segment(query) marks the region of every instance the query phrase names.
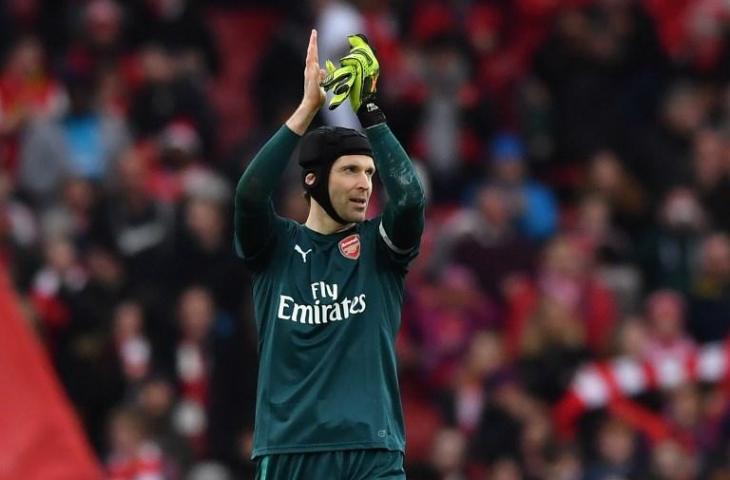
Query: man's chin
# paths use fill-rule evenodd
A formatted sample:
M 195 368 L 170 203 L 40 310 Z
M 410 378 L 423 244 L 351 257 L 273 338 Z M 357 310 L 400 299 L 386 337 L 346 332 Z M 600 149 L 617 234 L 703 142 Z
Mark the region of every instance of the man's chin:
M 354 212 L 347 215 L 342 216 L 342 217 L 346 222 L 347 223 L 361 223 L 365 221 L 366 219 L 366 213 L 364 212 L 360 213 L 358 212 Z

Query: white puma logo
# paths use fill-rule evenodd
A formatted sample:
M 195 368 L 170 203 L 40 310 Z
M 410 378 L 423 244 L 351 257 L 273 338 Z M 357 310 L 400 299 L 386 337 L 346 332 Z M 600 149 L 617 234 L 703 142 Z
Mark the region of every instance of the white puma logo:
M 307 255 L 313 250 L 311 248 L 305 252 L 301 248 L 297 243 L 294 248 L 296 252 L 297 252 L 302 255 L 303 263 L 306 263 L 307 259 Z

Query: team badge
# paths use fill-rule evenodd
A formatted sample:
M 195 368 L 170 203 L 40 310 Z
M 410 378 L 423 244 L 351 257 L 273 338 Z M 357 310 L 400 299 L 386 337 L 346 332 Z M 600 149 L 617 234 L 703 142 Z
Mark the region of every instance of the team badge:
M 352 260 L 357 260 L 360 255 L 360 251 L 361 247 L 359 235 L 358 234 L 354 234 L 346 237 L 340 241 L 338 245 L 341 254 L 345 257 Z

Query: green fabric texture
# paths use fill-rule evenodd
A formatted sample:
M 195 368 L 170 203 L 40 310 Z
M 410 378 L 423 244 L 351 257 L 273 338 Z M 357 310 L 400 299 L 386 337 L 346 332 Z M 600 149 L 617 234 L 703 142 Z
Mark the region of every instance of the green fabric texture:
M 365 131 L 371 144 L 379 177 L 389 197 L 383 213 L 383 225 L 388 235 L 396 247 L 402 250 L 407 250 L 415 247 L 419 242 L 424 228 L 425 204 L 424 190 L 413 166 L 407 154 L 386 124 L 382 123 L 366 129 Z
M 403 454 L 399 452 L 376 450 L 351 450 L 343 451 L 316 453 L 271 455 L 262 458 L 258 465 L 256 480 L 311 480 L 315 479 L 338 480 L 405 480 L 406 476 L 403 467 Z
M 245 250 L 247 258 L 254 258 L 257 254 L 266 255 L 263 247 L 273 241 L 271 235 L 274 231 L 273 225 L 276 217 L 272 201 L 272 195 L 301 137 L 283 125 L 260 150 L 252 160 L 239 180 L 235 193 L 234 208 L 235 249 L 240 257 Z M 250 262 L 250 266 L 254 268 L 254 262 Z
M 401 321 L 405 268 L 417 252 L 401 255 L 393 253 L 384 242 L 379 232 L 380 216 L 337 234 L 322 235 L 292 221 L 281 219 L 275 223 L 277 240 L 265 268 L 253 278 L 253 293 L 260 362 L 258 381 L 253 456 L 281 453 L 377 448 L 403 451 L 405 438 L 397 375 L 395 340 Z

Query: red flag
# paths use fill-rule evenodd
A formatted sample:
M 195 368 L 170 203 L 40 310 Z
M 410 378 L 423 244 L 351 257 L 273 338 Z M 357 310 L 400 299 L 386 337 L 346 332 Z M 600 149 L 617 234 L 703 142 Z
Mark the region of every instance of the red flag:
M 57 379 L 46 353 L 25 321 L 7 275 L 0 264 L 0 480 L 98 480 L 102 478 L 101 469 L 85 438 L 77 419 Z

